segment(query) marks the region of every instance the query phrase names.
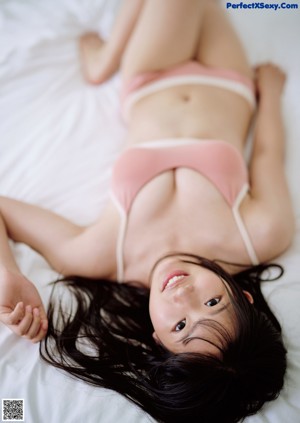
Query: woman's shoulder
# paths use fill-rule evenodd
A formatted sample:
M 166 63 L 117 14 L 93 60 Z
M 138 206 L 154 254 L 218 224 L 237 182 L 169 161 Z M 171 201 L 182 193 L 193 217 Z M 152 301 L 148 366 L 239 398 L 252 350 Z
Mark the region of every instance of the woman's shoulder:
M 294 220 L 288 218 L 283 214 L 278 213 L 276 210 L 272 211 L 262 203 L 256 201 L 250 200 L 247 208 L 244 213 L 245 222 L 256 252 L 260 262 L 263 262 L 271 260 L 277 257 L 290 247 L 292 243 L 295 231 Z
M 78 259 L 78 263 L 74 263 L 74 269 L 73 273 L 79 276 L 112 280 L 115 280 L 116 274 L 116 253 L 119 225 L 120 225 L 118 212 L 112 202 L 109 202 L 100 214 L 98 219 L 93 224 L 86 226 L 77 240 L 77 248 L 81 253 L 77 255 Z

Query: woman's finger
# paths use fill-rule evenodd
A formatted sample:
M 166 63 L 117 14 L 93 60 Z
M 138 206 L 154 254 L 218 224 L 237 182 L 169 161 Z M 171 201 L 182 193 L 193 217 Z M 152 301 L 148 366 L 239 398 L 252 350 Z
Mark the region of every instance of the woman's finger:
M 15 307 L 13 310 L 8 308 L 4 308 L 4 311 L 1 312 L 0 318 L 1 322 L 7 325 L 8 326 L 17 325 L 24 318 L 25 314 L 25 310 L 23 302 L 19 302 Z
M 46 335 L 48 328 L 48 321 L 46 320 L 42 320 L 41 322 L 40 329 L 35 338 L 34 337 L 31 341 L 34 343 L 40 342 Z
M 27 332 L 25 335 L 25 337 L 31 340 L 33 340 L 38 334 L 40 330 L 41 326 L 41 319 L 40 312 L 38 308 L 34 308 L 33 311 L 33 318 L 30 327 L 29 327 Z
M 30 305 L 25 307 L 25 315 L 21 321 L 15 328 L 15 329 L 12 328 L 17 334 L 21 336 L 25 336 L 27 333 L 32 323 L 33 319 L 32 307 Z

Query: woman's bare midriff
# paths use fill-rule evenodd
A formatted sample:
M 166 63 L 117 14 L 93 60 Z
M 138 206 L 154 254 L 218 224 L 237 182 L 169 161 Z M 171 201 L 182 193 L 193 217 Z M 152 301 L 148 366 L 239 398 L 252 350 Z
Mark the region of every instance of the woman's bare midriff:
M 252 116 L 251 107 L 243 97 L 225 89 L 215 87 L 199 85 L 186 85 L 166 89 L 150 95 L 140 100 L 132 107 L 128 124 L 127 146 L 134 144 L 160 139 L 179 138 L 219 139 L 232 143 L 242 152 Z
M 147 279 L 153 265 L 161 256 L 174 251 L 187 252 L 204 256 L 208 258 L 246 264 L 250 264 L 246 250 L 233 218 L 232 211 L 217 188 L 199 173 L 187 168 L 178 168 L 159 175 L 145 185 L 137 195 L 129 214 L 124 246 L 125 280 L 138 280 L 147 284 Z M 199 86 L 184 86 L 165 90 L 147 97 L 137 103 L 132 110 L 127 141 L 127 147 L 140 143 L 158 139 L 179 138 L 218 139 L 230 142 L 242 151 L 252 114 L 250 107 L 244 99 L 225 90 Z M 243 219 L 247 220 L 245 213 L 249 199 L 247 195 L 240 208 Z M 230 266 L 226 270 L 237 271 Z

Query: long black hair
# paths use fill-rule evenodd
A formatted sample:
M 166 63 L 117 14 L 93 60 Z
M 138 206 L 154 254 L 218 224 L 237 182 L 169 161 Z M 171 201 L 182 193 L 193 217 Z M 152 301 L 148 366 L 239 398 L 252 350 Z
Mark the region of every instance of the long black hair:
M 266 401 L 271 401 L 277 397 L 282 387 L 286 368 L 286 351 L 282 342 L 280 325 L 261 293 L 260 284 L 262 280 L 272 280 L 282 276 L 283 269 L 276 264 L 256 266 L 233 275 L 228 274 L 215 262 L 191 255 L 185 255 L 187 260 L 211 270 L 220 276 L 230 287 L 235 320 L 236 336 L 232 337 L 225 331 L 211 323 L 212 330 L 217 330 L 223 340 L 222 357 L 198 353 L 186 353 L 174 354 L 155 342 L 152 336 L 153 329 L 148 310 L 149 290 L 136 283 L 120 284 L 104 280 L 92 280 L 79 277 L 64 278 L 55 283 L 55 297 L 61 297 L 58 302 L 52 298 L 48 309 L 49 327 L 47 337 L 41 345 L 41 355 L 47 362 L 92 385 L 111 389 L 123 395 L 161 422 L 181 422 L 188 418 L 191 422 L 212 423 L 234 423 L 247 416 L 256 413 Z M 253 306 L 245 297 L 243 290 L 249 291 L 255 300 Z M 61 284 L 67 296 L 65 300 L 56 290 Z M 266 275 L 272 269 L 278 271 L 276 276 Z

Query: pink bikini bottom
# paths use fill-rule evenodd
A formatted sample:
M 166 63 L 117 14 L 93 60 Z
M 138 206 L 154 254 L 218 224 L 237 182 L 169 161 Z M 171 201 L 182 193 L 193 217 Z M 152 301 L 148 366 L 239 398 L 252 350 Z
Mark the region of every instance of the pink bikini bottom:
M 159 91 L 170 87 L 184 85 L 205 85 L 219 87 L 237 93 L 248 101 L 252 108 L 255 106 L 255 90 L 253 80 L 233 70 L 203 66 L 198 61 L 190 61 L 183 64 L 177 65 L 166 70 L 160 71 L 142 73 L 135 76 L 124 85 L 121 94 L 122 110 L 125 121 L 130 116 L 130 110 L 133 105 L 142 98 Z

